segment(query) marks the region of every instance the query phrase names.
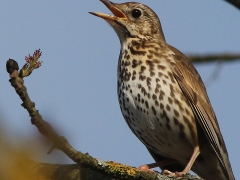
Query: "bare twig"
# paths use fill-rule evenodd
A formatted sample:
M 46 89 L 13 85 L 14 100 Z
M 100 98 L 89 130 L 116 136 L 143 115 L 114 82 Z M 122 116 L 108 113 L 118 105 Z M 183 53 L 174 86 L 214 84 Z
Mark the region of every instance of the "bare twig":
M 231 62 L 233 61 L 240 60 L 240 54 L 234 54 L 226 53 L 224 54 L 216 54 L 200 55 L 190 55 L 192 54 L 187 55 L 188 60 L 195 63 L 203 63 L 203 62 L 205 63 L 217 61 Z
M 62 151 L 70 158 L 80 166 L 85 166 L 105 174 L 106 176 L 115 178 L 120 179 L 141 179 L 158 180 L 163 178 L 167 180 L 168 179 L 173 179 L 156 173 L 150 173 L 141 171 L 136 168 L 113 162 L 114 161 L 102 161 L 98 159 L 91 157 L 88 153 L 84 154 L 78 151 L 71 146 L 66 139 L 58 134 L 52 127 L 49 123 L 43 120 L 41 115 L 35 107 L 35 103 L 31 101 L 26 88 L 24 84 L 23 78 L 31 74 L 33 70 L 40 66 L 36 66 L 41 55 L 40 51 L 38 50 L 31 56 L 26 57 L 31 60 L 27 62 L 27 68 L 26 65 L 18 73 L 18 63 L 11 59 L 8 60 L 6 65 L 8 74 L 10 75 L 10 82 L 23 102 L 22 105 L 28 112 L 31 117 L 31 123 L 37 127 L 40 133 L 49 139 L 54 143 L 54 147 Z M 184 179 L 197 179 L 194 177 L 186 175 L 190 177 L 184 177 Z

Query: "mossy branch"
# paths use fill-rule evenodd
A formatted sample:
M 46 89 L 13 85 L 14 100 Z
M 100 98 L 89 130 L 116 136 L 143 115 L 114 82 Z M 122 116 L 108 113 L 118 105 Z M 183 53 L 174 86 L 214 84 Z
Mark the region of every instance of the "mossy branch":
M 75 149 L 68 143 L 67 139 L 59 135 L 48 122 L 43 119 L 39 112 L 35 107 L 35 103 L 31 100 L 27 92 L 27 89 L 24 84 L 23 78 L 28 76 L 32 73 L 34 69 L 40 67 L 41 63 L 38 61 L 41 55 L 40 50 L 36 50 L 32 56 L 29 55 L 26 59 L 27 63 L 23 66 L 19 73 L 18 71 L 19 69 L 18 63 L 13 59 L 9 59 L 6 64 L 7 71 L 10 76 L 10 82 L 21 99 L 23 103 L 22 105 L 28 112 L 31 118 L 31 123 L 36 126 L 40 133 L 53 142 L 54 146 L 52 147 L 59 149 L 75 162 L 79 165 L 74 167 L 78 168 L 78 166 L 86 168 L 88 168 L 99 173 L 104 174 L 104 176 L 108 178 L 125 179 L 138 179 L 145 180 L 143 179 L 153 180 L 166 179 L 164 180 L 175 179 L 156 173 L 152 173 L 141 171 L 136 168 L 111 161 L 104 161 L 91 157 L 88 153 L 84 153 L 80 152 Z M 185 175 L 188 176 L 179 179 L 195 179 L 197 178 L 190 175 Z M 48 165 L 44 164 L 46 165 L 42 165 L 42 168 L 52 167 L 55 165 Z M 59 165 L 59 168 L 69 166 L 67 165 Z M 46 171 L 38 171 L 41 173 Z

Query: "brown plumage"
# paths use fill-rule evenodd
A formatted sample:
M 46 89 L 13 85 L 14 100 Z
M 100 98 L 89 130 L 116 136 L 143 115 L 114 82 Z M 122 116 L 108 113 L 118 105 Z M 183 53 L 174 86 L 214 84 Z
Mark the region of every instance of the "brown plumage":
M 204 179 L 235 180 L 228 157 L 227 151 L 215 114 L 213 110 L 204 85 L 200 76 L 194 67 L 180 51 L 166 43 L 159 19 L 155 13 L 147 6 L 139 3 L 131 2 L 119 4 L 111 2 L 107 0 L 101 0 L 111 11 L 114 15 L 108 15 L 100 13 L 90 13 L 106 20 L 115 30 L 121 42 L 121 48 L 118 66 L 118 98 L 122 113 L 128 125 L 136 136 L 143 142 L 161 169 L 167 169 L 166 174 L 173 174 L 169 171 L 180 171 L 175 175 L 179 176 L 192 170 Z

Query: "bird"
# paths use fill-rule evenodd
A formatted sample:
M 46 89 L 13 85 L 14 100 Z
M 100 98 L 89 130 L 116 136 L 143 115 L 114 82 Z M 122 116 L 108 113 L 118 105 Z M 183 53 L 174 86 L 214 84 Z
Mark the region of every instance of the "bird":
M 156 13 L 149 7 L 143 4 L 136 2 L 115 3 L 108 0 L 100 0 L 112 13 L 112 15 L 96 12 L 88 12 L 91 14 L 106 20 L 115 31 L 119 38 L 121 46 L 117 70 L 117 92 L 120 108 L 123 116 L 128 126 L 140 141 L 144 144 L 156 163 L 140 166 L 140 169 L 152 171 L 149 169 L 156 166 L 161 168 L 164 174 L 175 176 L 181 176 L 187 173 L 191 170 L 202 178 L 209 180 L 235 180 L 229 159 L 226 147 L 217 119 L 206 91 L 205 85 L 195 67 L 190 63 L 185 55 L 177 49 L 166 42 L 160 21 Z

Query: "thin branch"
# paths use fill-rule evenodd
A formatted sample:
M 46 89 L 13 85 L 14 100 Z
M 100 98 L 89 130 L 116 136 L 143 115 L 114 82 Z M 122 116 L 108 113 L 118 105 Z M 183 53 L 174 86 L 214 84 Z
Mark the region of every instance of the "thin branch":
M 106 176 L 106 175 L 99 172 L 86 167 L 81 167 L 76 164 L 68 164 L 64 165 L 58 164 L 54 164 L 40 163 L 32 162 L 32 166 L 31 167 L 34 171 L 34 173 L 38 174 L 41 178 L 41 180 L 48 179 L 54 179 L 63 180 L 67 179 L 82 180 L 94 180 L 98 179 L 103 180 L 111 180 L 113 179 Z M 185 180 L 201 180 L 194 176 L 188 175 L 188 176 Z M 173 180 L 177 178 L 170 178 L 162 176 L 162 180 Z
M 91 157 L 88 153 L 84 154 L 80 152 L 75 149 L 68 143 L 67 139 L 57 133 L 48 122 L 44 121 L 42 117 L 38 111 L 35 107 L 35 103 L 31 101 L 26 88 L 24 84 L 23 78 L 31 74 L 34 69 L 38 68 L 37 64 L 39 64 L 38 60 L 41 55 L 40 50 L 36 50 L 34 54 L 26 59 L 27 61 L 27 65 L 25 64 L 22 69 L 18 72 L 19 68 L 18 63 L 11 59 L 8 60 L 6 65 L 8 74 L 10 75 L 10 84 L 14 87 L 16 92 L 19 96 L 23 102 L 22 105 L 28 112 L 31 118 L 31 123 L 36 126 L 40 133 L 53 142 L 54 147 L 62 151 L 70 158 L 80 166 L 85 166 L 91 169 L 105 174 L 106 176 L 119 179 L 138 179 L 145 180 L 143 179 L 153 180 L 166 179 L 164 180 L 170 179 L 174 179 L 162 175 L 157 173 L 150 173 L 138 170 L 137 168 L 132 167 L 110 161 L 104 161 Z M 192 179 L 191 174 L 189 178 L 185 177 L 182 179 Z M 31 59 L 31 61 L 28 60 Z
M 98 179 L 105 180 L 111 180 L 113 179 L 109 177 L 104 174 L 86 167 L 82 167 L 77 164 L 64 164 L 66 165 L 60 164 L 53 164 L 41 163 L 31 162 L 31 166 L 29 166 L 29 171 L 35 173 L 33 174 L 37 174 L 37 177 L 40 177 L 39 180 L 52 180 L 50 179 L 57 180 L 67 180 L 65 179 L 72 180 L 94 180 Z
M 197 54 L 191 55 L 192 54 L 187 55 L 188 60 L 195 63 L 207 63 L 217 61 L 231 62 L 233 61 L 240 60 L 240 54 L 235 54 L 225 53 L 223 54 L 215 54 L 199 55 L 195 55 Z
M 240 0 L 224 0 L 228 2 L 240 10 Z

